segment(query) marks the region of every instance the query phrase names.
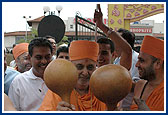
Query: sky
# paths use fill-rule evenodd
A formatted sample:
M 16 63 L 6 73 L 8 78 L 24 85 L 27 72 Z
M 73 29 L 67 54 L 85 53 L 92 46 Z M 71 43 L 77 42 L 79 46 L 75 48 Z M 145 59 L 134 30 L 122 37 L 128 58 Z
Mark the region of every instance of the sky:
M 25 16 L 28 18 L 30 15 L 31 17 L 31 18 L 27 20 L 32 20 L 41 16 L 44 15 L 43 7 L 45 6 L 49 6 L 50 7 L 50 11 L 55 11 L 55 14 L 58 15 L 58 13 L 56 10 L 56 6 L 59 5 L 63 7 L 62 12 L 61 10 L 60 16 L 63 20 L 67 20 L 69 16 L 70 17 L 75 17 L 76 13 L 79 12 L 83 18 L 93 18 L 94 11 L 96 7 L 97 2 L 2 2 L 2 31 L 5 32 L 22 31 L 26 31 L 26 19 L 22 17 Z M 162 14 L 157 14 L 157 15 L 146 18 L 145 20 L 155 20 L 155 23 L 162 23 L 165 18 L 165 14 L 167 13 L 160 13 Z M 103 14 L 103 18 L 107 18 L 107 4 L 113 3 L 111 2 L 101 2 L 101 7 Z M 132 2 L 131 4 L 133 4 Z

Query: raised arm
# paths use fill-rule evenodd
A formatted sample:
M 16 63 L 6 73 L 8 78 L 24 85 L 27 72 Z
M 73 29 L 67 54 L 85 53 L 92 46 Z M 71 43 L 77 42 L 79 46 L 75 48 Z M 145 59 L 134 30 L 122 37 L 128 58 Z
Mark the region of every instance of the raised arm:
M 98 4 L 98 11 L 95 10 L 94 16 L 94 20 L 97 24 L 97 28 L 98 27 L 114 42 L 115 46 L 121 48 L 122 50 L 120 62 L 120 66 L 121 65 L 128 69 L 129 70 L 130 70 L 132 62 L 132 49 L 130 45 L 116 32 L 113 30 L 112 29 L 112 28 L 107 27 L 104 23 L 103 25 L 102 17 L 103 19 L 103 15 L 101 11 L 100 4 Z

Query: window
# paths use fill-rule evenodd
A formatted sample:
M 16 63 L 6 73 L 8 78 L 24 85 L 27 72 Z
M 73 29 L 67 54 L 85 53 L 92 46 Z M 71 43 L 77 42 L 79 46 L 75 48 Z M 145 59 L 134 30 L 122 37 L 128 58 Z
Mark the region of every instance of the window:
M 73 25 L 70 25 L 70 29 L 73 29 Z

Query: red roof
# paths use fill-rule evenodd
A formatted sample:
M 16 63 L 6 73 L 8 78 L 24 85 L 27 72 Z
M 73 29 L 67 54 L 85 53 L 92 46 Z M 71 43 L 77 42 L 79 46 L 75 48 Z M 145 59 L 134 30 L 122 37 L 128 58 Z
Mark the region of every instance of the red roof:
M 153 36 L 156 37 L 163 37 L 164 39 L 164 34 L 162 33 L 153 33 Z
M 6 33 L 5 31 L 4 36 L 4 37 L 9 36 L 25 36 L 26 32 L 27 31 L 16 31 L 14 32 L 10 32 Z M 30 35 L 31 33 L 31 31 L 28 31 L 27 34 Z
M 31 26 L 32 26 L 33 21 L 34 22 L 38 23 L 46 16 L 42 16 L 38 18 L 35 18 L 37 19 L 27 21 L 30 27 Z
M 7 36 L 25 36 L 26 32 L 27 31 L 17 31 L 13 32 L 5 32 L 4 34 L 5 38 Z M 75 36 L 75 32 L 65 32 L 65 35 L 74 36 Z M 28 31 L 28 35 L 31 35 L 31 31 Z

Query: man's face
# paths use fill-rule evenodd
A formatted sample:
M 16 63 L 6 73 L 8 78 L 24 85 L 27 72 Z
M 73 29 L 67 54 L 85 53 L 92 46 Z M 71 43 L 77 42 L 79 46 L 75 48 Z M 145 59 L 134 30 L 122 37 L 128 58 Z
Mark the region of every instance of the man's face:
M 78 80 L 76 86 L 76 90 L 84 91 L 88 91 L 89 86 L 89 82 L 91 75 L 96 68 L 96 62 L 90 59 L 82 59 L 80 60 L 76 60 L 71 62 L 76 66 L 76 67 L 78 71 Z
M 47 39 L 51 42 L 53 50 L 53 55 L 57 54 L 56 53 L 56 43 L 54 39 L 51 38 Z
M 140 52 L 138 58 L 138 60 L 136 64 L 136 67 L 138 67 L 140 78 L 143 79 L 150 81 L 155 79 L 156 77 L 155 71 L 154 68 L 154 62 L 152 62 L 151 56 L 142 52 Z
M 61 58 L 64 59 L 69 60 L 69 54 L 65 52 L 60 52 L 57 58 Z
M 22 73 L 29 70 L 31 67 L 30 59 L 28 55 L 28 52 L 26 52 L 22 54 L 16 59 L 16 64 L 18 68 L 18 71 Z
M 52 57 L 51 51 L 49 47 L 34 47 L 33 49 L 33 53 L 31 58 L 31 62 L 33 69 L 33 73 L 37 76 L 43 78 L 44 71 L 47 66 L 51 61 L 51 57 Z
M 99 48 L 98 61 L 98 67 L 108 64 L 111 64 L 112 55 L 110 47 L 110 44 L 106 44 L 102 43 L 101 45 L 99 42 Z

